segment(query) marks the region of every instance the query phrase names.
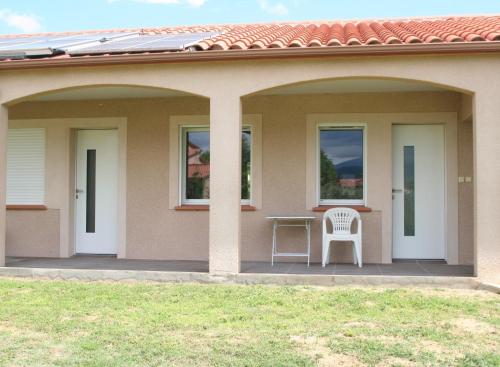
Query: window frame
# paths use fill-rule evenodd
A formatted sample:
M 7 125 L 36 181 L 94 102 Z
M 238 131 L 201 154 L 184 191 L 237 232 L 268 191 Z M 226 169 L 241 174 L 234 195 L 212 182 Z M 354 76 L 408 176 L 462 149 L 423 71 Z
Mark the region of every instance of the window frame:
M 367 201 L 367 189 L 368 185 L 367 174 L 367 123 L 342 122 L 326 123 L 318 123 L 316 127 L 316 153 L 315 151 L 316 159 L 316 200 L 319 206 L 335 206 L 339 205 L 356 206 L 360 205 L 365 206 Z M 320 152 L 321 148 L 320 143 L 320 134 L 322 130 L 362 130 L 363 144 L 363 198 L 358 200 L 359 199 L 321 199 L 321 167 Z
M 209 199 L 186 199 L 186 143 L 187 132 L 192 131 L 205 132 L 203 131 L 209 132 L 210 130 L 209 125 L 188 125 L 186 126 L 181 126 L 180 131 L 180 141 L 179 145 L 180 149 L 180 153 L 179 155 L 180 161 L 179 163 L 181 179 L 179 180 L 180 184 L 180 193 L 181 203 L 184 205 L 209 205 Z
M 180 205 L 209 205 L 211 199 L 186 199 L 186 157 L 185 153 L 186 149 L 186 142 L 187 132 L 192 131 L 205 131 L 210 133 L 210 124 L 200 124 L 198 125 L 181 125 L 179 131 L 180 131 L 179 142 L 179 173 L 181 177 L 179 181 L 180 186 L 179 189 Z M 244 124 L 242 127 L 242 133 L 246 131 L 251 133 L 250 152 L 250 199 L 241 199 L 241 205 L 251 205 L 252 201 L 253 185 L 253 181 L 254 147 L 254 138 L 252 126 Z

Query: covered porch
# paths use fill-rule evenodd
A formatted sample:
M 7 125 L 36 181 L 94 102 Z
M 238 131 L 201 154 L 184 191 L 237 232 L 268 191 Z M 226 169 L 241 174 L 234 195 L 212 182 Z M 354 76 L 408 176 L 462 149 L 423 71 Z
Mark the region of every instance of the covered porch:
M 408 59 L 405 71 L 380 73 L 381 60 L 372 60 L 370 65 L 349 64 L 350 71 L 338 67 L 333 71 L 318 60 L 308 60 L 310 69 L 307 76 L 303 74 L 303 63 L 290 62 L 289 76 L 277 73 L 274 81 L 257 79 L 256 85 L 248 86 L 249 69 L 266 68 L 270 76 L 279 69 L 278 63 L 248 66 L 244 73 L 232 73 L 243 80 L 231 87 L 219 80 L 204 89 L 185 81 L 186 71 L 176 65 L 150 65 L 137 73 L 147 76 L 139 86 L 140 75 L 128 76 L 126 72 L 109 67 L 81 75 L 83 82 L 75 86 L 70 77 L 62 77 L 56 89 L 43 84 L 4 97 L 8 103 L 3 105 L 4 138 L 8 129 L 45 129 L 45 151 L 44 202 L 24 206 L 11 203 L 6 212 L 6 243 L 7 267 L 25 266 L 29 268 L 59 266 L 66 268 L 121 269 L 197 272 L 215 274 L 262 273 L 272 274 L 454 276 L 481 275 L 479 237 L 492 231 L 481 231 L 478 210 L 481 196 L 478 190 L 480 169 L 478 145 L 477 120 L 483 112 L 489 120 L 491 103 L 479 106 L 477 96 L 464 86 L 456 86 L 452 77 L 446 84 L 443 64 L 430 62 L 437 71 L 429 76 L 415 75 Z M 443 213 L 438 225 L 442 248 L 437 255 L 400 258 L 395 252 L 393 227 L 397 220 L 393 205 L 393 128 L 400 125 L 441 126 L 443 134 Z M 77 133 L 83 130 L 116 130 L 118 135 L 116 235 L 116 258 L 75 256 L 90 254 L 78 249 L 76 203 Z M 324 211 L 333 206 L 350 206 L 359 211 L 363 222 L 363 269 L 352 266 L 352 251 L 347 244 L 335 245 L 330 266 L 321 269 L 321 221 Z M 271 268 L 272 222 L 265 218 L 273 214 L 314 215 L 311 233 L 311 268 L 289 258 Z M 362 137 L 357 143 L 361 150 L 342 157 L 333 155 L 330 159 L 335 166 L 358 158 L 363 161 L 357 171 L 334 179 L 350 197 L 322 197 L 321 131 L 355 129 Z M 282 243 L 291 251 L 300 251 L 303 232 L 293 230 L 282 234 Z M 104 69 L 129 82 L 102 84 L 97 79 L 110 80 Z M 166 71 L 172 79 L 158 84 L 156 75 Z M 486 267 L 496 277 L 491 258 L 484 257 Z M 416 243 L 417 247 L 434 246 L 426 239 Z M 483 244 L 496 256 L 489 239 Z M 212 69 L 200 66 L 209 76 Z M 203 165 L 209 165 L 209 175 L 205 173 Z M 337 60 L 338 66 L 346 65 L 345 61 Z

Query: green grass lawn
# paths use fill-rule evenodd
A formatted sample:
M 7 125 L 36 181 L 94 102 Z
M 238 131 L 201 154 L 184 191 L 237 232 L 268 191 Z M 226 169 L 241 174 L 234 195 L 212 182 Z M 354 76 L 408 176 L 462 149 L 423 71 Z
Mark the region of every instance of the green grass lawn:
M 500 366 L 500 297 L 491 293 L 471 291 L 352 288 L 333 288 L 172 284 L 53 281 L 0 279 L 0 365 L 5 366 L 316 366 L 410 366 L 414 365 L 445 366 Z

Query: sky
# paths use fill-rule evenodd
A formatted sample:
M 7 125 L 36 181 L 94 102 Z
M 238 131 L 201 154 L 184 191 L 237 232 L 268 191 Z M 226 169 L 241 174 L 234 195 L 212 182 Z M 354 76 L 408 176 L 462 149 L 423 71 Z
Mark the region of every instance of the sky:
M 232 23 L 248 23 L 278 21 L 320 20 L 370 19 L 469 14 L 500 14 L 500 0 L 337 0 L 0 0 L 0 34 L 51 32 L 93 29 L 136 28 L 160 26 Z
M 363 132 L 359 130 L 339 130 L 321 130 L 320 137 L 320 144 L 321 148 L 335 165 L 355 159 L 362 158 L 363 152 Z

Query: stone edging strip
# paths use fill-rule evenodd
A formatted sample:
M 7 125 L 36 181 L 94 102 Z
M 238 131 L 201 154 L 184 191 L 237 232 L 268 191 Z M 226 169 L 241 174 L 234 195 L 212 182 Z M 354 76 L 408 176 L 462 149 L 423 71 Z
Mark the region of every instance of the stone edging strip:
M 480 283 L 478 290 L 479 289 L 489 291 L 498 294 L 500 294 L 500 285 L 489 283 Z
M 481 283 L 477 278 L 470 277 L 428 276 L 410 276 L 348 275 L 288 274 L 271 274 L 251 273 L 229 274 L 214 274 L 195 272 L 178 272 L 156 271 L 128 270 L 69 269 L 6 267 L 2 267 L 0 271 L 0 276 L 64 280 L 93 281 L 146 281 L 176 283 L 234 284 L 245 284 L 254 285 L 258 284 L 279 285 L 335 286 L 373 286 L 396 287 L 428 287 L 488 290 L 500 294 L 500 287 L 490 284 Z

